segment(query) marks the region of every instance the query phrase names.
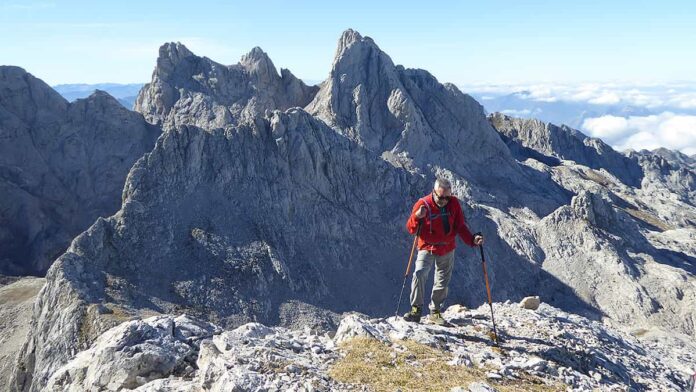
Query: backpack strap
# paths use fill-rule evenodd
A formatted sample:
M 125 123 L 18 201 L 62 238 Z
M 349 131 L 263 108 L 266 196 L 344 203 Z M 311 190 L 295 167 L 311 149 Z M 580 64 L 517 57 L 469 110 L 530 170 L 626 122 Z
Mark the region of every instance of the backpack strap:
M 428 218 L 431 223 L 430 228 L 430 232 L 432 235 L 432 224 L 433 216 L 431 208 L 427 201 L 427 196 L 423 197 L 419 200 L 422 200 L 428 211 Z

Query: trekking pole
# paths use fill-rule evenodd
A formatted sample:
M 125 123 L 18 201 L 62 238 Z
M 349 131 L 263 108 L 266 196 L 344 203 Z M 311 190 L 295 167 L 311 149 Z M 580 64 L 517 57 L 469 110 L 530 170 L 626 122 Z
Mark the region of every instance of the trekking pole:
M 493 335 L 496 346 L 499 346 L 497 330 L 494 317 L 493 310 L 491 294 L 488 278 L 483 247 L 480 243 L 479 247 L 481 255 L 483 272 L 487 294 L 488 301 L 491 313 L 491 317 L 493 325 Z
M 410 270 L 414 253 L 421 228 L 421 222 L 419 221 L 413 243 L 406 270 L 404 275 L 404 279 L 396 310 L 394 315 L 398 317 L 398 314 L 403 294 L 407 279 L 410 273 Z

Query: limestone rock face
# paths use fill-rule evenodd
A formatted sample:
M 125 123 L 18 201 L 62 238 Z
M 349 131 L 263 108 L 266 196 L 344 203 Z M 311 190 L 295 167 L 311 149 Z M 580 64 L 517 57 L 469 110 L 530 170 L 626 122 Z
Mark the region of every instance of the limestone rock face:
M 190 125 L 166 131 L 151 151 L 133 167 L 124 190 L 125 201 L 122 210 L 108 219 L 99 219 L 89 230 L 77 237 L 68 251 L 58 259 L 48 275 L 49 283 L 37 307 L 55 310 L 35 319 L 35 335 L 28 341 L 22 365 L 30 378 L 17 379 L 20 386 L 39 389 L 67 359 L 82 349 L 114 322 L 114 313 L 97 311 L 103 302 L 128 314 L 166 313 L 184 309 L 229 327 L 253 320 L 278 323 L 284 303 L 294 299 L 312 306 L 339 312 L 357 309 L 374 313 L 392 307 L 396 281 L 409 248 L 408 239 L 401 231 L 410 202 L 428 186 L 423 180 L 394 167 L 336 133 L 301 110 L 291 110 L 285 113 L 275 112 L 267 119 L 224 130 L 205 131 Z M 302 307 L 293 307 L 294 318 L 302 317 Z
M 45 83 L 18 67 L 2 66 L 0 72 L 0 184 L 0 274 L 44 274 L 55 258 L 64 252 L 74 236 L 85 230 L 99 216 L 109 216 L 119 209 L 125 178 L 133 163 L 152 147 L 160 131 L 145 122 L 141 115 L 127 110 L 108 94 L 98 91 L 87 98 L 69 103 Z
M 635 219 L 633 209 L 617 209 L 606 194 L 594 194 L 584 191 L 573 198 L 570 206 L 560 208 L 540 221 L 536 228 L 538 241 L 545 254 L 544 269 L 573 287 L 582 299 L 600 309 L 613 320 L 623 323 L 646 327 L 657 324 L 670 328 L 675 328 L 688 334 L 695 334 L 696 314 L 691 310 L 696 304 L 696 293 L 693 289 L 695 271 L 693 267 L 694 253 L 687 248 L 693 245 L 693 228 L 689 230 L 692 239 L 677 246 L 665 247 L 660 236 L 647 234 L 641 226 L 642 221 Z
M 25 277 L 16 279 L 6 284 L 0 283 L 0 385 L 5 386 L 9 385 L 16 357 L 26 339 L 33 313 L 33 303 L 45 282 L 44 278 Z
M 695 345 L 693 341 L 676 339 L 658 344 L 654 337 L 638 338 L 627 332 L 542 304 L 533 313 L 513 304 L 494 303 L 498 329 L 505 352 L 492 345 L 488 332 L 491 328 L 488 304 L 472 310 L 450 308 L 442 314 L 451 327 L 406 322 L 400 318 L 374 319 L 353 315 L 344 317 L 335 336 L 315 333 L 308 328 L 292 329 L 249 323 L 232 330 L 222 331 L 214 325 L 183 316 L 159 316 L 126 322 L 106 332 L 87 350 L 82 352 L 64 366 L 52 377 L 46 391 L 119 390 L 123 388 L 139 391 L 202 391 L 335 390 L 371 390 L 368 385 L 345 384 L 330 376 L 330 370 L 344 359 L 344 345 L 355 345 L 353 338 L 374 339 L 382 343 L 383 350 L 394 359 L 392 370 L 397 371 L 411 366 L 417 369 L 426 364 L 417 358 L 398 363 L 396 359 L 412 355 L 403 340 L 426 345 L 443 356 L 439 361 L 450 369 L 461 367 L 487 374 L 489 378 L 452 388 L 451 390 L 490 391 L 499 385 L 524 390 L 542 385 L 580 390 L 622 390 L 630 387 L 642 390 L 682 390 L 696 365 Z M 645 331 L 638 335 L 650 336 L 651 332 Z
M 481 105 L 451 84 L 442 84 L 426 70 L 410 69 L 394 64 L 389 56 L 381 50 L 371 38 L 362 36 L 353 30 L 347 30 L 340 38 L 331 70 L 314 99 L 305 109 L 360 145 L 398 166 L 406 167 L 412 172 L 441 175 L 454 180 L 456 194 L 465 199 L 487 199 L 491 202 L 507 205 L 526 205 L 538 215 L 545 215 L 569 201 L 569 196 L 545 175 L 519 165 L 488 121 Z M 509 192 L 509 188 L 515 188 L 518 192 Z
M 489 118 L 491 123 L 500 134 L 512 152 L 520 160 L 533 158 L 552 166 L 559 165 L 558 159 L 570 160 L 593 169 L 602 168 L 611 173 L 629 186 L 639 186 L 643 176 L 640 164 L 616 151 L 599 139 L 588 137 L 580 132 L 564 125 L 560 127 L 550 123 L 544 123 L 538 120 L 513 118 L 500 113 L 494 113 Z
M 295 106 L 304 106 L 312 99 L 318 88 L 307 86 L 287 69 L 281 69 L 280 76 L 267 54 L 257 47 L 242 57 L 238 64 L 227 66 L 215 62 L 205 57 L 198 57 L 180 43 L 167 43 L 160 47 L 157 65 L 153 73 L 152 81 L 144 86 L 135 102 L 135 110 L 143 114 L 149 122 L 166 126 L 172 126 L 189 124 L 205 128 L 210 127 L 221 127 L 247 119 L 266 110 L 279 109 L 283 110 Z
M 380 49 L 371 38 L 362 36 L 353 30 L 347 30 L 340 38 L 330 74 L 311 103 L 305 108 L 308 112 L 322 119 L 356 142 L 369 150 L 380 154 L 386 151 L 413 159 L 418 163 L 436 163 L 443 166 L 466 170 L 464 166 L 483 163 L 487 159 L 496 159 L 507 166 L 514 162 L 507 149 L 487 122 L 482 106 L 469 96 L 462 93 L 453 85 L 440 83 L 425 70 L 405 68 L 394 64 L 389 56 Z M 476 168 L 468 167 L 469 172 L 475 176 Z
M 635 152 L 630 152 L 628 156 L 635 158 L 640 164 L 645 173 L 645 177 L 640 187 L 647 192 L 665 197 L 676 196 L 678 200 L 691 206 L 696 206 L 696 166 L 693 160 L 677 152 L 669 154 L 662 150 L 657 150 L 656 154 L 647 151 Z M 696 221 L 691 221 L 691 225 L 696 225 Z M 681 215 L 679 214 L 669 214 L 672 215 Z
M 132 389 L 156 379 L 171 375 L 189 375 L 193 372 L 201 341 L 212 337 L 214 333 L 221 333 L 220 329 L 211 324 L 194 320 L 184 315 L 176 317 L 168 316 L 157 316 L 146 319 L 125 322 L 101 335 L 94 343 L 90 349 L 80 352 L 72 361 L 55 372 L 47 384 L 46 391 L 85 391 L 89 390 L 118 391 L 125 388 Z
M 679 151 L 671 150 L 664 148 L 658 148 L 650 152 L 646 151 L 639 152 L 643 155 L 656 155 L 661 157 L 676 166 L 684 166 L 691 169 L 696 169 L 696 155 L 689 156 Z

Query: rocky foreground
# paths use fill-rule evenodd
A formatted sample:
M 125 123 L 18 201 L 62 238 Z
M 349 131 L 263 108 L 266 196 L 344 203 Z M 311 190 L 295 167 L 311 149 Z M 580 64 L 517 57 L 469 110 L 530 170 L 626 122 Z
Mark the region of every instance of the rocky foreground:
M 4 386 L 8 385 L 15 359 L 26 337 L 30 323 L 34 301 L 39 291 L 45 283 L 45 279 L 32 277 L 18 278 L 0 275 L 0 390 L 5 390 Z
M 251 323 L 226 332 L 212 324 L 185 316 L 159 316 L 125 322 L 101 335 L 89 349 L 80 353 L 52 376 L 46 389 L 55 391 L 112 390 L 163 391 L 239 391 L 417 390 L 505 391 L 510 390 L 605 390 L 609 391 L 640 390 L 678 391 L 685 387 L 688 375 L 696 371 L 696 344 L 687 340 L 669 342 L 646 338 L 648 331 L 636 331 L 632 334 L 560 310 L 543 303 L 535 311 L 509 303 L 494 305 L 501 344 L 497 348 L 492 341 L 488 305 L 472 310 L 457 305 L 451 307 L 443 314 L 452 327 L 408 323 L 399 318 L 369 319 L 357 314 L 345 315 L 336 333 L 319 333 L 309 329 L 297 330 Z

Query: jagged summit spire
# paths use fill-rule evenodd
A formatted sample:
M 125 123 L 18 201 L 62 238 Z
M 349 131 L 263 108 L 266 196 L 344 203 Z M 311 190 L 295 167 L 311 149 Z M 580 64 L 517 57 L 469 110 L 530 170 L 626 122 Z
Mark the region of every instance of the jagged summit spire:
M 159 59 L 168 58 L 172 61 L 195 55 L 184 45 L 180 42 L 169 42 L 160 46 L 159 51 Z
M 451 85 L 443 84 L 427 71 L 396 66 L 391 58 L 371 38 L 362 36 L 354 30 L 346 30 L 339 39 L 335 58 L 329 76 L 306 109 L 367 149 L 377 153 L 388 152 L 398 154 L 413 162 L 436 162 L 463 170 L 493 157 L 515 174 L 519 169 L 509 151 L 493 128 L 488 123 L 482 107 L 474 100 Z M 456 149 L 456 160 L 448 150 L 448 146 L 460 143 L 463 147 Z
M 177 124 L 194 124 L 199 127 L 210 128 L 223 127 L 237 122 L 243 117 L 248 117 L 274 109 L 284 110 L 291 107 L 308 105 L 319 87 L 308 87 L 288 71 L 279 73 L 267 53 L 259 47 L 255 47 L 243 56 L 237 64 L 224 65 L 206 57 L 194 54 L 179 42 L 161 45 L 156 67 L 153 73 L 152 81 L 141 90 L 135 103 L 135 109 L 144 115 L 150 123 L 169 126 Z M 191 108 L 189 112 L 170 117 L 170 111 L 178 104 Z
M 265 52 L 259 47 L 257 46 L 252 48 L 249 52 L 242 56 L 241 60 L 240 60 L 242 63 L 247 62 L 254 61 L 258 61 L 262 60 L 269 59 L 269 57 L 266 52 Z
M 256 46 L 249 52 L 240 58 L 240 63 L 250 74 L 255 75 L 262 81 L 269 82 L 280 78 L 276 68 L 272 61 L 266 52 L 263 51 L 260 47 Z
M 346 29 L 341 35 L 338 41 L 337 48 L 335 53 L 333 65 L 335 66 L 338 63 L 340 59 L 344 57 L 348 49 L 357 44 L 366 44 L 370 46 L 375 49 L 380 50 L 370 37 L 363 37 L 360 33 L 356 31 L 351 29 Z
M 337 54 L 354 43 L 363 39 L 362 35 L 358 32 L 352 29 L 346 29 L 341 35 L 338 42 L 337 50 Z
M 186 58 L 196 56 L 185 46 L 179 42 L 168 42 L 159 47 L 159 53 L 157 61 L 157 65 L 154 72 L 159 74 L 162 78 L 167 78 L 170 73 Z

